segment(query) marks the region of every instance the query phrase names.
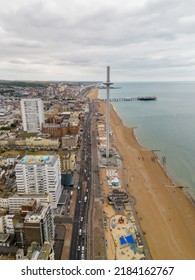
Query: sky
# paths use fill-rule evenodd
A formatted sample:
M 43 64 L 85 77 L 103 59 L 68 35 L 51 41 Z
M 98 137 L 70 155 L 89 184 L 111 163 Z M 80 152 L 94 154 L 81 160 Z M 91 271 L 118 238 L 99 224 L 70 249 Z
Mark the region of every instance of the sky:
M 189 0 L 58 0 L 0 0 L 0 79 L 13 80 L 46 80 L 69 81 L 106 81 L 106 67 L 110 65 L 111 73 L 111 81 L 195 81 L 195 0 Z

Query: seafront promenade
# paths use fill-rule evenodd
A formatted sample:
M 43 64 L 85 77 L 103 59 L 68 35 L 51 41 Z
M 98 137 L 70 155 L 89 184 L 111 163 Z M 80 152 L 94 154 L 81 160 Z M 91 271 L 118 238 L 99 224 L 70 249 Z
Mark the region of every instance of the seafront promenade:
M 121 120 L 116 113 L 112 105 L 111 107 L 111 130 L 114 136 L 116 146 L 123 159 L 123 163 L 126 169 L 124 170 L 125 178 L 129 193 L 134 197 L 136 201 L 135 208 L 148 245 L 153 259 L 195 259 L 195 209 L 186 196 L 181 188 L 177 188 L 173 183 L 162 168 L 157 160 L 152 160 L 154 156 L 153 152 L 145 149 L 139 145 L 134 135 L 133 129 L 124 126 Z M 105 102 L 101 101 L 96 101 L 98 107 L 98 111 L 105 117 Z M 91 92 L 90 98 L 97 98 L 98 94 L 98 90 Z

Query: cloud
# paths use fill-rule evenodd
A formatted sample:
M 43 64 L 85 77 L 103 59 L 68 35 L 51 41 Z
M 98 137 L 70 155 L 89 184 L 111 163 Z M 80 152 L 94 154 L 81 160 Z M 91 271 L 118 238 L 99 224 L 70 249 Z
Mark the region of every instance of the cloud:
M 59 80 L 72 78 L 86 80 L 102 80 L 106 66 L 110 65 L 114 74 L 113 78 L 120 80 L 132 76 L 137 79 L 164 79 L 167 74 L 167 78 L 180 79 L 183 72 L 183 79 L 192 80 L 195 68 L 194 61 L 194 45 L 195 41 L 194 30 L 195 24 L 193 12 L 195 5 L 193 0 L 182 1 L 178 0 L 142 0 L 136 1 L 122 0 L 85 0 L 81 1 L 77 0 L 46 0 L 20 0 L 14 1 L 8 0 L 4 3 L 0 3 L 0 33 L 1 37 L 0 48 L 0 78 L 9 78 L 9 74 L 20 79 L 44 79 Z M 146 75 L 147 68 L 151 76 Z M 136 71 L 137 78 L 133 71 Z

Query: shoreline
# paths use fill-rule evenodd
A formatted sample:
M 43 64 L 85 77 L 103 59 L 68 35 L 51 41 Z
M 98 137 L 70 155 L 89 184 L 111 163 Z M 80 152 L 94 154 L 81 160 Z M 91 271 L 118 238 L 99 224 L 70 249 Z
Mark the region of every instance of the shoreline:
M 137 128 L 133 127 L 130 127 L 126 124 L 125 124 L 117 112 L 116 108 L 111 104 L 111 106 L 112 106 L 114 110 L 116 115 L 118 116 L 122 123 L 124 127 L 127 127 L 128 129 L 132 129 L 134 138 L 136 139 L 134 140 L 138 142 L 137 143 L 140 149 L 153 153 L 156 159 L 164 172 L 171 182 L 172 182 L 173 186 L 176 186 L 177 188 L 177 185 L 171 177 L 168 171 L 168 170 L 165 169 L 162 164 L 158 156 L 155 152 L 155 151 L 152 150 L 145 147 L 139 142 L 138 138 L 135 133 L 135 129 Z
M 124 126 L 130 129 L 132 129 L 134 138 L 135 138 L 140 149 L 153 153 L 155 157 L 165 174 L 169 179 L 172 183 L 172 185 L 178 188 L 182 188 L 182 190 L 184 194 L 192 205 L 194 208 L 195 204 L 195 200 L 189 191 L 189 187 L 180 185 L 176 183 L 169 173 L 169 171 L 165 168 L 160 160 L 158 155 L 154 151 L 143 146 L 139 141 L 135 133 L 135 129 L 138 127 L 130 127 L 126 124 L 124 123 L 122 119 L 117 112 L 117 111 L 113 104 L 111 104 L 115 113 L 119 118 Z
M 115 138 L 115 144 L 123 160 L 124 165 L 126 169 L 125 174 L 125 178 L 128 185 L 128 192 L 136 198 L 136 203 L 135 207 L 143 230 L 146 234 L 145 237 L 151 252 L 153 259 L 195 259 L 195 210 L 193 206 L 182 189 L 175 186 L 158 160 L 153 160 L 154 152 L 143 148 L 136 139 L 133 128 L 128 128 L 122 121 L 111 105 L 110 110 L 111 129 Z M 106 104 L 100 101 L 97 101 L 99 111 L 105 115 Z M 96 90 L 95 99 L 97 99 L 98 93 Z
M 178 185 L 174 180 L 169 173 L 169 172 L 163 165 L 160 160 L 158 155 L 154 151 L 143 146 L 139 141 L 135 133 L 135 129 L 138 127 L 130 127 L 126 124 L 124 122 L 117 112 L 117 111 L 114 105 L 112 104 L 109 105 L 112 106 L 115 113 L 121 121 L 123 126 L 129 128 L 127 129 L 132 129 L 134 138 L 138 145 L 140 149 L 153 153 L 155 157 L 165 174 L 169 179 L 172 182 L 173 186 L 177 187 L 181 187 L 181 185 Z M 182 186 L 183 191 L 184 193 L 187 197 L 190 203 L 192 203 L 193 207 L 195 205 L 195 201 L 193 197 L 192 196 L 188 190 L 186 195 L 186 192 L 184 190 L 188 189 L 190 187 L 184 186 Z M 88 97 L 92 99 L 98 99 L 99 92 L 98 88 L 97 90 L 98 93 L 96 93 L 96 88 L 89 93 Z

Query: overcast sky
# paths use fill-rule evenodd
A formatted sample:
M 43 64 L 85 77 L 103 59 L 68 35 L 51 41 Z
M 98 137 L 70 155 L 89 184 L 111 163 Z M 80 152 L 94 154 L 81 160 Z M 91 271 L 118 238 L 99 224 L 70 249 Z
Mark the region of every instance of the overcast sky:
M 195 81 L 195 0 L 189 0 L 5 0 L 0 0 L 0 79 L 23 80 L 106 80 L 106 65 L 111 66 L 111 81 L 149 81 L 190 80 Z

